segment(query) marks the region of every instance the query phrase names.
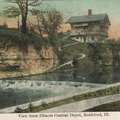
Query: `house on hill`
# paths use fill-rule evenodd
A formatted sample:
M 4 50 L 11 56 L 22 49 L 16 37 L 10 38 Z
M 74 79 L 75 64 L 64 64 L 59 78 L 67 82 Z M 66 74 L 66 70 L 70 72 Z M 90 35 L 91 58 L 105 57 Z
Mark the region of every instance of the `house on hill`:
M 103 42 L 107 40 L 108 36 L 108 29 L 111 24 L 109 20 L 109 18 L 107 14 L 96 14 L 92 15 L 92 11 L 90 8 L 88 11 L 88 15 L 80 16 L 70 17 L 72 18 L 68 19 L 67 24 L 68 22 L 71 26 L 71 29 L 69 37 L 73 39 L 74 40 L 81 42 Z

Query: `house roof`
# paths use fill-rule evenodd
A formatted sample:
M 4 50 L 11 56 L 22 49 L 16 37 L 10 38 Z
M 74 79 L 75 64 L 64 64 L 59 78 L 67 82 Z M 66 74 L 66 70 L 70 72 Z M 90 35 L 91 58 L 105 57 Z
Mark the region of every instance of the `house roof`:
M 76 16 L 72 17 L 69 19 L 68 20 L 66 23 L 78 23 L 91 22 L 99 21 L 103 20 L 107 15 L 108 18 L 108 15 L 106 14 L 96 14 L 92 15 L 88 15 L 80 16 Z M 109 20 L 109 18 L 107 19 Z M 110 23 L 111 22 L 109 22 L 109 23 Z

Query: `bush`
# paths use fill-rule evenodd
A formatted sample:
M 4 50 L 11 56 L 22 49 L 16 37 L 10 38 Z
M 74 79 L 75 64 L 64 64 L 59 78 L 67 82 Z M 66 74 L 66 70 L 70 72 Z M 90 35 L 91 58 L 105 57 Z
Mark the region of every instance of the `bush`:
M 41 104 L 43 107 L 46 106 L 46 102 L 44 101 L 42 101 Z
M 74 96 L 69 98 L 63 99 L 58 101 L 52 102 L 47 104 L 43 101 L 40 106 L 37 106 L 33 108 L 31 112 L 38 112 L 43 110 L 55 107 L 62 105 L 67 104 L 74 102 L 81 101 L 82 100 L 89 99 L 97 97 L 102 97 L 102 96 L 115 94 L 116 92 L 116 94 L 120 92 L 120 91 L 117 91 L 119 88 L 120 90 L 120 86 L 115 86 L 117 87 L 111 87 L 109 88 L 96 91 L 83 94 Z M 26 110 L 23 111 L 25 112 L 30 112 L 27 108 Z M 106 93 L 106 90 L 111 92 L 107 93 Z M 115 89 L 116 91 L 115 93 L 114 93 Z
M 42 49 L 42 46 L 46 46 L 44 47 L 50 46 L 49 42 L 47 38 L 44 38 L 44 39 L 39 36 L 39 35 L 32 33 L 28 33 L 27 35 L 23 34 L 19 31 L 16 29 L 5 29 L 1 28 L 0 31 L 0 45 L 4 44 L 2 47 L 6 46 L 4 45 L 9 43 L 14 46 L 18 46 L 21 51 L 26 51 L 27 53 L 27 47 L 28 45 L 32 45 L 38 54 L 39 52 L 40 54 L 40 50 Z
M 2 28 L 8 28 L 8 26 L 6 22 L 4 22 L 2 26 L 4 27 Z
M 22 109 L 18 107 L 17 107 L 14 112 L 15 113 L 22 113 Z

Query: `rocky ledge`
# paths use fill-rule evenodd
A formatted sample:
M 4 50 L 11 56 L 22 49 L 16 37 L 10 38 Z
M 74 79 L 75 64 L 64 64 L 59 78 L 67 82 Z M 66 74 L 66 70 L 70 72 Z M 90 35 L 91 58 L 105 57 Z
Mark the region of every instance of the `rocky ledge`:
M 19 47 L 16 46 L 12 47 L 12 46 L 7 49 L 1 49 L 0 52 L 0 79 L 11 78 L 11 77 L 26 76 L 31 75 L 38 74 L 46 72 L 55 67 L 58 63 L 57 55 L 54 52 L 52 47 L 44 47 L 44 45 L 39 53 L 39 55 L 33 47 L 29 45 L 26 53 L 19 50 Z

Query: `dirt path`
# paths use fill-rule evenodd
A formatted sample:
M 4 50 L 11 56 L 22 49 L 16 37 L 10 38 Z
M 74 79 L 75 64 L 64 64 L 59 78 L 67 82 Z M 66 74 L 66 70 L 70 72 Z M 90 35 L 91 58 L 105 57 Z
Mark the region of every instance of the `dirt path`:
M 68 104 L 64 105 L 49 109 L 48 109 L 40 112 L 45 113 L 54 113 L 59 112 L 57 113 L 64 112 L 81 112 L 87 109 L 92 108 L 99 105 L 105 104 L 111 102 L 112 102 L 120 100 L 120 94 L 114 94 L 116 95 L 111 95 L 102 97 L 94 98 L 86 100 L 81 101 Z
M 55 68 L 50 71 L 51 72 L 52 72 L 66 65 L 70 65 L 73 66 L 73 60 L 69 61 Z M 83 59 L 85 56 L 85 54 L 81 54 L 81 58 L 80 56 L 77 60 Z

